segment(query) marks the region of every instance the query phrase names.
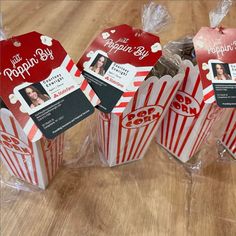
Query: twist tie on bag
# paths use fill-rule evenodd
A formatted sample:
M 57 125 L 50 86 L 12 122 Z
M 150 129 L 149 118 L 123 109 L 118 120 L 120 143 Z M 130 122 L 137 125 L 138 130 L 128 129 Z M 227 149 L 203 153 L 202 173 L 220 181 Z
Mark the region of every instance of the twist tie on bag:
M 211 11 L 210 11 L 209 15 L 210 23 L 210 27 L 213 28 L 217 28 L 223 19 L 228 13 L 231 6 L 233 2 L 232 0 L 222 0 L 217 4 L 216 8 Z M 219 32 L 223 34 L 223 27 L 219 27 Z
M 166 7 L 155 3 L 153 2 L 148 3 L 150 4 L 145 4 L 143 8 L 142 19 L 143 30 L 147 32 L 153 32 L 157 33 L 161 31 L 167 25 L 171 22 L 171 17 Z

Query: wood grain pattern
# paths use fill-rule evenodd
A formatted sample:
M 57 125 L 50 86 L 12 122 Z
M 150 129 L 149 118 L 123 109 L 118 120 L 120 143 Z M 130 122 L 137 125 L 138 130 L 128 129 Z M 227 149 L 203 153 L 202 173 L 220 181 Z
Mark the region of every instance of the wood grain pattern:
M 3 185 L 1 189 L 1 233 L 5 236 L 12 235 L 41 236 L 50 235 L 61 235 L 65 236 L 76 235 L 88 236 L 107 235 L 142 235 L 146 236 L 167 235 L 182 235 L 221 236 L 236 235 L 236 163 L 222 163 L 214 160 L 216 152 L 211 149 L 205 149 L 200 153 L 199 157 L 202 162 L 202 170 L 191 173 L 178 162 L 169 158 L 166 152 L 160 148 L 153 142 L 144 160 L 115 168 L 105 168 L 100 165 L 83 168 L 65 168 L 60 171 L 48 189 L 44 192 L 28 192 L 13 190 Z M 137 27 L 141 27 L 140 9 L 146 1 L 137 0 L 89 1 L 3 1 L 0 6 L 3 13 L 5 28 L 9 36 L 20 34 L 35 30 L 58 39 L 76 62 L 88 44 L 98 32 L 104 28 L 124 23 Z M 162 43 L 187 35 L 193 35 L 200 27 L 209 25 L 208 13 L 215 5 L 217 1 L 183 1 L 159 1 L 167 6 L 174 19 L 172 25 L 160 33 Z M 90 130 L 94 117 L 72 128 L 66 135 L 67 142 L 66 155 L 67 159 L 71 159 L 80 155 L 80 145 Z M 235 27 L 236 9 L 234 4 L 229 15 L 224 19 L 223 24 L 229 27 Z

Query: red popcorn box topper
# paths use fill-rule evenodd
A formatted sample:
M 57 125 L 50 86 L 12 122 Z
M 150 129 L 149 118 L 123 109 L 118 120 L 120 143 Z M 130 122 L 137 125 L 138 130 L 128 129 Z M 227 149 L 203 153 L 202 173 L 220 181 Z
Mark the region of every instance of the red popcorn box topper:
M 122 25 L 104 30 L 93 42 L 88 48 L 77 64 L 80 69 L 83 70 L 83 74 L 99 97 L 101 101 L 97 108 L 101 111 L 98 117 L 99 128 L 98 131 L 98 137 L 99 147 L 102 155 L 107 161 L 110 166 L 122 164 L 141 159 L 144 155 L 156 131 L 176 92 L 185 74 L 178 74 L 173 77 L 169 75 L 160 77 L 152 76 L 147 76 L 162 54 L 158 37 L 138 29 L 134 29 L 127 25 Z
M 224 124 L 225 124 L 223 136 L 221 137 L 221 141 L 222 143 L 233 157 L 236 159 L 236 110 L 234 109 L 233 108 L 231 112 L 230 110 L 230 115 Z
M 171 105 L 157 133 L 156 141 L 179 160 L 183 162 L 186 162 L 197 153 L 200 148 L 202 143 L 204 142 L 211 131 L 217 119 L 220 118 L 224 109 L 219 108 L 215 103 L 211 104 L 204 103 L 203 92 L 198 66 L 194 66 L 191 61 L 185 59 L 182 63 L 183 70 L 186 70 L 186 76 Z
M 86 50 L 80 59 L 77 65 L 89 83 L 102 102 L 96 107 L 101 111 L 107 113 L 113 113 L 119 115 L 123 112 L 129 102 L 133 97 L 135 93 L 160 57 L 162 52 L 159 38 L 156 36 L 138 29 L 135 29 L 127 25 L 121 25 L 107 29 L 100 33 L 97 37 Z
M 1 53 L 1 92 L 0 96 L 5 104 L 3 109 L 1 109 L 1 133 L 3 133 L 1 145 L 2 158 L 9 169 L 9 163 L 16 167 L 11 173 L 24 180 L 44 188 L 47 183 L 44 169 L 47 169 L 47 161 L 52 163 L 54 159 L 60 165 L 61 157 L 55 153 L 62 153 L 54 150 L 55 148 L 58 150 L 63 146 L 58 144 L 63 142 L 63 132 L 88 116 L 94 112 L 94 107 L 99 103 L 99 99 L 89 85 L 59 42 L 47 36 L 42 35 L 36 32 L 32 32 L 6 40 L 0 41 Z M 28 169 L 34 174 L 42 176 L 42 181 L 40 182 L 27 176 L 23 171 Z M 18 151 L 31 150 L 28 158 L 22 157 Z M 34 160 L 33 169 L 25 166 L 26 162 L 23 160 Z M 58 166 L 54 166 L 50 175 L 48 174 L 47 181 L 51 178 Z M 41 143 L 52 143 L 51 148 L 46 151 L 45 146 Z M 25 143 L 29 149 L 21 145 L 17 148 L 17 143 L 21 144 Z M 50 157 L 46 162 L 44 157 Z M 13 154 L 15 150 L 19 154 Z M 19 161 L 21 157 L 23 161 Z
M 216 101 L 218 106 L 228 108 L 236 107 L 236 40 L 236 29 L 230 28 L 215 28 L 203 27 L 196 35 L 193 40 L 198 64 L 203 88 L 204 101 L 208 104 Z
M 53 39 L 35 32 L 32 32 L 27 34 L 19 36 L 6 40 L 0 41 L 2 59 L 1 62 L 1 85 L 2 87 L 0 96 L 8 108 L 13 114 L 20 124 L 23 129 L 27 129 L 27 123 L 32 119 L 35 124 L 46 138 L 52 139 L 94 112 L 93 106 L 97 105 L 99 101 L 96 95 L 83 77 L 78 69 L 59 42 Z M 29 137 L 34 141 L 34 137 Z

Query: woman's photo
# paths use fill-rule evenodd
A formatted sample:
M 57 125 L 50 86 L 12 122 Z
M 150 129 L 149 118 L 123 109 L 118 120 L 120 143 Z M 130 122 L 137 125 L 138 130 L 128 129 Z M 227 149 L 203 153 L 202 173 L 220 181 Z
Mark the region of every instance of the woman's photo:
M 111 63 L 111 61 L 107 58 L 106 57 L 99 54 L 97 56 L 89 68 L 89 69 L 98 74 L 102 76 L 104 76 Z
M 38 106 L 49 100 L 51 98 L 45 93 L 47 92 L 43 93 L 40 90 L 35 87 L 31 85 L 25 88 L 24 87 L 24 92 L 28 99 L 26 99 L 28 104 L 29 104 L 30 108 L 33 108 Z
M 217 63 L 216 65 L 215 63 L 214 77 L 215 75 L 214 79 L 217 80 L 230 80 L 232 79 L 229 73 L 229 69 L 227 67 L 227 70 L 224 64 L 221 64 Z

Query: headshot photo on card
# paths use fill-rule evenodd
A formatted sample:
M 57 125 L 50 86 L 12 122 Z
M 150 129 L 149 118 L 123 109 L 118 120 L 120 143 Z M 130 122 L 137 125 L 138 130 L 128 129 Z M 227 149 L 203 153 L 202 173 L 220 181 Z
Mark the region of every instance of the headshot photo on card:
M 49 95 L 39 82 L 36 84 L 30 85 L 24 88 L 19 91 L 22 96 L 30 108 L 32 109 L 36 107 L 41 105 L 47 101 L 51 99 Z

